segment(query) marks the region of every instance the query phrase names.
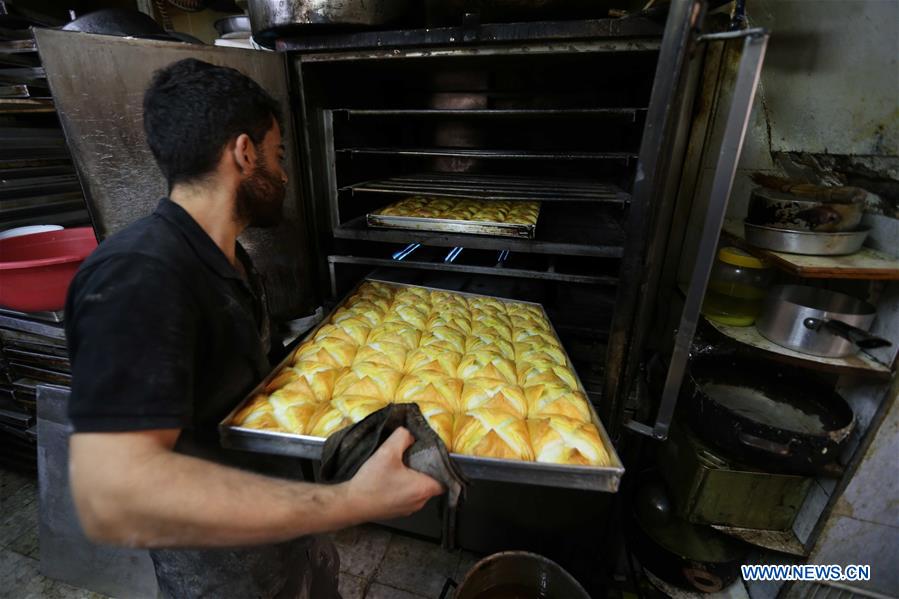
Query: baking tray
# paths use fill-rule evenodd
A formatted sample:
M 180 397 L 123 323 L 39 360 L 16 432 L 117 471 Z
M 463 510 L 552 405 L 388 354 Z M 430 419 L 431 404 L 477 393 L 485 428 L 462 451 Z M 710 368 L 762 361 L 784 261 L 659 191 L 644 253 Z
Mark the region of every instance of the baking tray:
M 617 492 L 624 469 L 605 428 L 599 419 L 592 404 L 588 401 L 592 422 L 596 427 L 609 455 L 611 464 L 604 467 L 564 465 L 489 458 L 451 453 L 451 458 L 466 476 L 473 479 L 610 492 Z M 257 394 L 264 393 L 265 388 L 291 359 L 289 354 L 219 423 L 220 442 L 226 448 L 320 460 L 325 439 L 319 437 L 258 430 L 229 425 L 231 420 L 240 409 Z M 303 342 L 313 338 L 317 333 L 359 288 L 367 280 L 400 287 L 415 287 L 435 291 L 446 290 L 376 279 L 363 279 L 335 306 L 334 310 L 304 337 Z M 500 301 L 512 301 L 539 307 L 557 339 L 557 333 L 541 304 L 495 297 Z M 586 391 L 575 369 L 571 367 L 579 389 L 587 397 Z M 451 291 L 467 297 L 494 297 L 470 293 Z M 573 364 L 564 347 L 562 349 L 569 364 Z
M 420 217 L 382 215 L 370 213 L 366 215 L 367 225 L 374 227 L 390 228 L 410 230 L 472 234 L 532 239 L 535 237 L 536 224 L 514 223 L 505 223 L 490 221 L 476 221 Z

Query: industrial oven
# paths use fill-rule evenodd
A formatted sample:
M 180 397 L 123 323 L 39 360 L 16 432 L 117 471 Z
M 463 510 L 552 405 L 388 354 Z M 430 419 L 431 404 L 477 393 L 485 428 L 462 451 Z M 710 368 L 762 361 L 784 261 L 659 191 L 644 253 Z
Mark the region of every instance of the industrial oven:
M 628 413 L 628 400 L 639 387 L 651 312 L 659 280 L 703 50 L 696 37 L 704 26 L 705 2 L 675 2 L 664 15 L 528 24 L 479 24 L 395 32 L 354 32 L 279 40 L 278 54 L 48 30 L 36 31 L 38 45 L 99 239 L 152 211 L 167 189 L 142 138 L 141 97 L 153 71 L 187 56 L 239 69 L 263 85 L 281 104 L 287 123 L 284 133 L 290 179 L 283 223 L 274 230 L 248 230 L 242 240 L 267 283 L 272 315 L 281 321 L 305 316 L 321 305 L 328 311 L 365 277 L 541 304 L 559 336 L 611 444 L 618 444 Z M 585 473 L 470 462 L 465 471 L 478 482 L 459 518 L 458 544 L 488 551 L 496 545 L 547 548 L 543 541 L 589 530 L 601 533 L 610 517 L 610 494 L 617 491 L 624 467 L 613 449 L 613 464 Z M 378 216 L 384 207 L 407 196 L 540 202 L 539 218 L 532 227 L 518 228 L 447 220 L 435 228 Z M 246 449 L 315 458 L 316 445 L 226 432 L 223 442 Z M 400 525 L 435 537 L 440 531 L 439 505 Z

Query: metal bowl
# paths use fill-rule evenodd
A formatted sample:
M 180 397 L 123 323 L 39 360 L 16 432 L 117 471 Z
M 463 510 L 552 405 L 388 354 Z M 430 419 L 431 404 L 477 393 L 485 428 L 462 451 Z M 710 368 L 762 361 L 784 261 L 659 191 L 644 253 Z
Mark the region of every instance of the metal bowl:
M 493 554 L 483 559 L 470 569 L 454 595 L 454 599 L 485 599 L 492 597 L 519 596 L 574 599 L 589 599 L 589 595 L 571 574 L 554 562 L 538 554 L 520 551 L 509 551 Z
M 744 221 L 744 232 L 746 241 L 756 247 L 781 252 L 806 255 L 843 255 L 852 254 L 860 250 L 871 228 L 863 227 L 853 231 L 839 232 L 819 232 L 785 229 L 754 224 Z

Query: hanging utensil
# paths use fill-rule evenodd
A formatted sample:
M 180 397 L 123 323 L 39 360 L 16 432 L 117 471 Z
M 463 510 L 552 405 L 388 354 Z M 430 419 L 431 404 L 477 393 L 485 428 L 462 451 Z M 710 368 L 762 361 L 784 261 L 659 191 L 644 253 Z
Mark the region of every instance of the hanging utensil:
M 875 308 L 871 304 L 845 294 L 806 286 L 785 285 L 772 288 L 764 303 L 762 313 L 755 323 L 760 334 L 774 343 L 803 353 L 825 357 L 842 357 L 854 354 L 860 349 L 872 349 L 891 345 L 890 341 L 871 335 L 868 331 L 875 317 Z

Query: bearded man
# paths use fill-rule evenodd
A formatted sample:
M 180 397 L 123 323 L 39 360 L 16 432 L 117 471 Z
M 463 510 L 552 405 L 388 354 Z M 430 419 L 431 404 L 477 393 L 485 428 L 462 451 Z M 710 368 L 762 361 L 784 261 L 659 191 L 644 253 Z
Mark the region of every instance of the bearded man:
M 66 306 L 66 333 L 74 371 L 69 414 L 75 430 L 70 442 L 70 475 L 75 503 L 86 534 L 95 541 L 150 549 L 161 594 L 169 598 L 337 598 L 338 559 L 334 546 L 317 535 L 366 521 L 409 515 L 443 490 L 438 482 L 403 465 L 402 454 L 414 440 L 407 430 L 399 428 L 349 482 L 327 486 L 297 481 L 297 464 L 220 448 L 216 425 L 270 369 L 270 328 L 260 279 L 237 238 L 246 227 L 272 226 L 280 221 L 287 180 L 278 105 L 257 83 L 237 71 L 188 58 L 157 71 L 145 95 L 143 116 L 147 142 L 171 190 L 154 212 L 104 241 L 82 266 L 71 285 Z

